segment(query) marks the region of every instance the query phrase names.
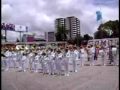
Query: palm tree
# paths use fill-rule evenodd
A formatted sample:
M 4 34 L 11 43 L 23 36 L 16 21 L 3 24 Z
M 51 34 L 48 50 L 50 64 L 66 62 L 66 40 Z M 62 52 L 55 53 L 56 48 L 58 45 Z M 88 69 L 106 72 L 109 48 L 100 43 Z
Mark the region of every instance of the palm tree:
M 57 27 L 56 40 L 59 41 L 66 41 L 67 37 L 66 33 L 67 35 L 67 32 L 64 26 L 59 26 Z

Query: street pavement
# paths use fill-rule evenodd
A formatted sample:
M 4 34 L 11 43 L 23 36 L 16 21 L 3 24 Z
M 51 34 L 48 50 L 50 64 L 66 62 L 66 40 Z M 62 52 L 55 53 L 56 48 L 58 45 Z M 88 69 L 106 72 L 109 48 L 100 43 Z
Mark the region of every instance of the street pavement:
M 2 90 L 118 90 L 119 88 L 119 67 L 117 66 L 83 66 L 78 68 L 78 72 L 70 72 L 70 76 L 69 77 L 67 76 L 48 75 L 44 75 L 41 73 L 30 73 L 29 71 L 25 72 L 17 72 L 13 69 L 12 69 L 8 71 L 2 71 Z

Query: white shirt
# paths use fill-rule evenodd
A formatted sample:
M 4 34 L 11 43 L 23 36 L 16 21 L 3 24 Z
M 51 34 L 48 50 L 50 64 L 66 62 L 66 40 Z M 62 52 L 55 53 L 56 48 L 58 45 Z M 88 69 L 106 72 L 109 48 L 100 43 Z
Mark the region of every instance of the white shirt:
M 70 57 L 70 53 L 69 50 L 66 54 L 66 57 Z
M 79 54 L 78 50 L 76 50 L 74 51 L 75 57 L 75 59 L 78 60 L 79 58 Z
M 36 55 L 35 58 L 35 60 L 39 60 L 39 55 Z
M 114 47 L 113 46 L 112 51 L 117 51 L 117 49 L 118 48 Z
M 31 56 L 35 55 L 31 52 L 29 55 L 29 57 L 33 57 Z
M 9 57 L 13 54 L 9 51 L 6 51 L 5 54 L 6 57 Z
M 51 56 L 54 57 L 55 57 L 55 52 L 51 52 Z
M 95 53 L 95 47 L 91 47 L 93 48 L 90 48 L 90 52 Z
M 16 52 L 12 52 L 12 56 L 13 60 L 16 60 L 17 58 L 17 53 Z
M 115 47 L 113 47 L 112 50 L 113 55 L 116 55 L 117 53 L 117 48 Z
M 36 55 L 34 61 L 35 63 L 39 63 L 39 55 Z
M 24 61 L 26 61 L 27 57 L 25 56 L 23 56 L 21 60 Z
M 59 53 L 58 56 L 58 58 L 62 58 L 63 54 L 61 53 Z

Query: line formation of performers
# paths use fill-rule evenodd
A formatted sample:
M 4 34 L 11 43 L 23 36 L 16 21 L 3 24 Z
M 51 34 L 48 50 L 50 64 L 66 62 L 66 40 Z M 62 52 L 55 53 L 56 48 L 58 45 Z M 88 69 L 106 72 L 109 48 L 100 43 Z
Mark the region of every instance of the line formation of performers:
M 70 72 L 70 64 L 72 68 L 72 72 L 77 72 L 78 70 L 78 63 L 80 66 L 84 66 L 86 60 L 90 62 L 90 65 L 95 65 L 96 60 L 99 60 L 99 56 L 101 58 L 102 64 L 102 65 L 106 65 L 107 64 L 106 62 L 109 58 L 109 64 L 111 64 L 118 65 L 117 61 L 118 51 L 116 47 L 112 46 L 106 48 L 95 46 L 97 47 L 95 47 L 91 45 L 87 47 L 80 46 L 82 47 L 75 47 L 59 48 L 54 49 L 50 48 L 42 48 L 31 50 L 32 49 L 24 50 L 20 50 L 22 49 L 16 50 L 18 49 L 14 50 L 7 49 L 2 51 L 3 55 L 4 54 L 2 58 L 2 66 L 5 71 L 7 71 L 11 68 L 14 68 L 18 70 L 18 71 L 22 71 L 24 72 L 28 70 L 28 69 L 33 72 L 41 72 L 44 74 L 48 74 L 53 75 L 57 74 L 58 75 L 62 75 L 69 76 Z M 80 61 L 79 63 L 77 62 Z

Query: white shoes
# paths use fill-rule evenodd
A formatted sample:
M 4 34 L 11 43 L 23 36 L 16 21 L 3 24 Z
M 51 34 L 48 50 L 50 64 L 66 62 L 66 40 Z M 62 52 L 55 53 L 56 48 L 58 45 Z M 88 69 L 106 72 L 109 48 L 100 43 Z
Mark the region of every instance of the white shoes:
M 26 72 L 26 70 L 22 70 L 25 72 Z
M 65 75 L 66 76 L 70 76 L 67 72 Z
M 8 71 L 8 68 L 6 68 L 5 71 Z
M 75 72 L 78 72 L 76 69 Z

